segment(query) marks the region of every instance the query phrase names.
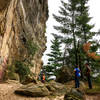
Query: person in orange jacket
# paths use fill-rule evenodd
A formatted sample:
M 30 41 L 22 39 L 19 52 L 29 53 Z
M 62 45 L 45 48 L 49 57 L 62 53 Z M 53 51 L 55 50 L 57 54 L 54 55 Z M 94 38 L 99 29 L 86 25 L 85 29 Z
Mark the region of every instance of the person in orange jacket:
M 43 72 L 42 77 L 42 81 L 44 84 L 45 80 L 45 74 Z

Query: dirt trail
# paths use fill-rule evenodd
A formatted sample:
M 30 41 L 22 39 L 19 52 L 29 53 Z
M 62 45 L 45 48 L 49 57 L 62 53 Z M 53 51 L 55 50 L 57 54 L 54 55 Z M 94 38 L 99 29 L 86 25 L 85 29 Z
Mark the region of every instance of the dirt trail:
M 0 100 L 63 100 L 64 96 L 53 98 L 43 97 L 45 98 L 39 98 L 27 97 L 16 95 L 15 96 L 14 92 L 17 88 L 21 86 L 21 84 L 18 84 L 20 83 L 13 81 L 15 82 L 12 81 L 11 81 L 4 83 L 0 83 Z
M 100 94 L 96 94 L 98 95 L 87 95 L 85 96 L 86 100 L 100 100 Z

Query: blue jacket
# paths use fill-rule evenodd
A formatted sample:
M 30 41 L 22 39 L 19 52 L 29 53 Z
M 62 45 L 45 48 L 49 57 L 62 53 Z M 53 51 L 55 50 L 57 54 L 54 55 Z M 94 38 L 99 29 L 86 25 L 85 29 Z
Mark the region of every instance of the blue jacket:
M 80 76 L 80 72 L 79 68 L 75 68 L 74 71 L 75 71 L 75 75 L 76 77 L 80 77 L 81 75 Z

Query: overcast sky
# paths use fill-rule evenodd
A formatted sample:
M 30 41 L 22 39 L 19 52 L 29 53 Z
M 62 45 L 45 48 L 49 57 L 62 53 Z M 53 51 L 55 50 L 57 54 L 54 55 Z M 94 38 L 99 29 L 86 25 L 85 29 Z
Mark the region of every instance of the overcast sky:
M 60 0 L 48 0 L 49 16 L 48 20 L 46 24 L 47 27 L 46 32 L 47 39 L 47 43 L 46 46 L 47 44 L 47 49 L 45 53 L 44 54 L 43 58 L 42 58 L 44 62 L 44 64 L 46 64 L 48 59 L 49 58 L 45 55 L 50 51 L 50 48 L 51 42 L 50 42 L 52 38 L 53 37 L 49 34 L 52 33 L 57 33 L 57 31 L 53 29 L 53 25 L 59 24 L 53 19 L 53 18 L 52 14 L 56 14 L 57 15 L 58 14 L 59 6 L 61 5 Z M 100 18 L 100 11 L 99 13 L 100 7 L 100 0 L 90 0 L 89 3 L 89 8 L 90 6 L 89 13 L 91 17 L 94 17 L 92 18 L 90 23 L 95 24 L 95 26 L 93 30 L 98 31 L 100 28 L 100 20 L 99 22 Z

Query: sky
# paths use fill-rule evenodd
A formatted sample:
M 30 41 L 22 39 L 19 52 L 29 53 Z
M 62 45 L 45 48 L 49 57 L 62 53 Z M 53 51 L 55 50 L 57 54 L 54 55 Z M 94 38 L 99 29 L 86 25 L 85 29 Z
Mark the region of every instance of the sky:
M 58 15 L 59 5 L 60 7 L 61 3 L 60 0 L 48 0 L 48 5 L 49 13 L 49 17 L 46 23 L 46 30 L 47 42 L 46 47 L 47 45 L 47 49 L 44 53 L 44 57 L 43 55 L 42 59 L 44 63 L 44 65 L 47 63 L 48 57 L 45 55 L 50 52 L 50 50 L 51 42 L 50 42 L 53 38 L 51 34 L 52 33 L 57 33 L 57 32 L 53 27 L 53 26 L 58 24 L 53 17 L 52 14 L 54 14 Z M 88 4 L 89 6 L 89 11 L 90 17 L 93 17 L 90 22 L 91 24 L 95 24 L 95 27 L 93 29 L 94 31 L 98 31 L 100 28 L 100 15 L 99 11 L 100 7 L 100 0 L 89 0 Z

